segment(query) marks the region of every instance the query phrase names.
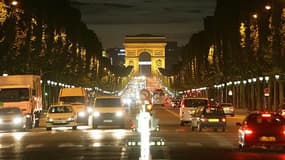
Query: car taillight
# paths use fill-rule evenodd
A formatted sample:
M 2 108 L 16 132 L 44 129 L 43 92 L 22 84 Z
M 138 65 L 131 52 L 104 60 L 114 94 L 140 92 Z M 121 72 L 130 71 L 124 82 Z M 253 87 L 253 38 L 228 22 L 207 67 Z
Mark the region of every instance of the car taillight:
M 267 118 L 271 117 L 271 114 L 265 113 L 261 115 L 262 117 Z
M 207 118 L 201 118 L 202 123 L 203 122 L 206 122 L 207 120 Z
M 282 129 L 282 134 L 285 135 L 285 126 L 283 126 Z
M 226 118 L 223 118 L 219 120 L 222 122 L 226 122 Z
M 245 127 L 244 129 L 243 127 L 243 132 L 247 135 L 249 135 L 253 133 L 252 129 L 251 129 L 247 127 Z

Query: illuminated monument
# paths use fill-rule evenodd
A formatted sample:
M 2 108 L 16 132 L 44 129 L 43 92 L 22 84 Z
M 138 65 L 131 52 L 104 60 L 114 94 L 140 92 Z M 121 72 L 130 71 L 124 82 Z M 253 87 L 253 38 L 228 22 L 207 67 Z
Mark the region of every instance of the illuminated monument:
M 141 35 L 130 36 L 126 36 L 125 39 L 124 43 L 125 51 L 125 66 L 133 66 L 133 75 L 136 76 L 141 75 L 150 76 L 154 76 L 158 74 L 158 68 L 165 68 L 165 47 L 167 43 L 166 42 L 166 37 L 162 36 L 158 36 L 146 34 L 139 34 Z

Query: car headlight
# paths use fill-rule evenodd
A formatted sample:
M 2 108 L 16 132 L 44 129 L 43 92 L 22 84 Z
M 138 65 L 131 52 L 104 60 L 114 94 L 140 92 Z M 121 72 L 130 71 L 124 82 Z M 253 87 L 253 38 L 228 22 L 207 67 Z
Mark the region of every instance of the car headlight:
M 118 111 L 117 113 L 116 111 L 116 116 L 119 117 L 123 116 L 123 112 L 122 111 Z
M 69 116 L 68 121 L 74 121 L 74 117 L 70 117 Z
M 18 124 L 22 122 L 22 118 L 18 117 L 17 117 L 13 119 L 13 123 L 16 124 Z
M 85 117 L 86 113 L 85 115 L 85 112 L 80 112 L 78 113 L 79 117 Z
M 47 117 L 47 121 L 50 122 L 54 121 L 53 120 L 52 118 Z
M 99 117 L 100 115 L 100 113 L 98 112 L 94 112 L 93 115 L 95 117 Z
M 92 113 L 93 109 L 91 107 L 87 107 L 87 111 L 88 113 Z

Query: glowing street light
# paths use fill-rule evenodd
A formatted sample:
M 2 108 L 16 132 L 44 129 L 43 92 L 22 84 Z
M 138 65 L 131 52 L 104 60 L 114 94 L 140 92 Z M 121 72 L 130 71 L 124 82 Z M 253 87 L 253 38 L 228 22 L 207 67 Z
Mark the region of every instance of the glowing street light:
M 14 0 L 11 2 L 11 5 L 16 6 L 18 5 L 18 1 Z
M 271 6 L 270 5 L 266 5 L 265 8 L 267 10 L 271 10 Z

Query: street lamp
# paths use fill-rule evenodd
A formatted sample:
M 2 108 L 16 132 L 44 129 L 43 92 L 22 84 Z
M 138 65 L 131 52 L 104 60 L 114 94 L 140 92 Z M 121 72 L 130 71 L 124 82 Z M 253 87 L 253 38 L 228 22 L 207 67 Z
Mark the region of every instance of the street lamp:
M 14 0 L 11 2 L 12 7 L 13 6 L 17 6 L 18 5 L 18 1 Z

